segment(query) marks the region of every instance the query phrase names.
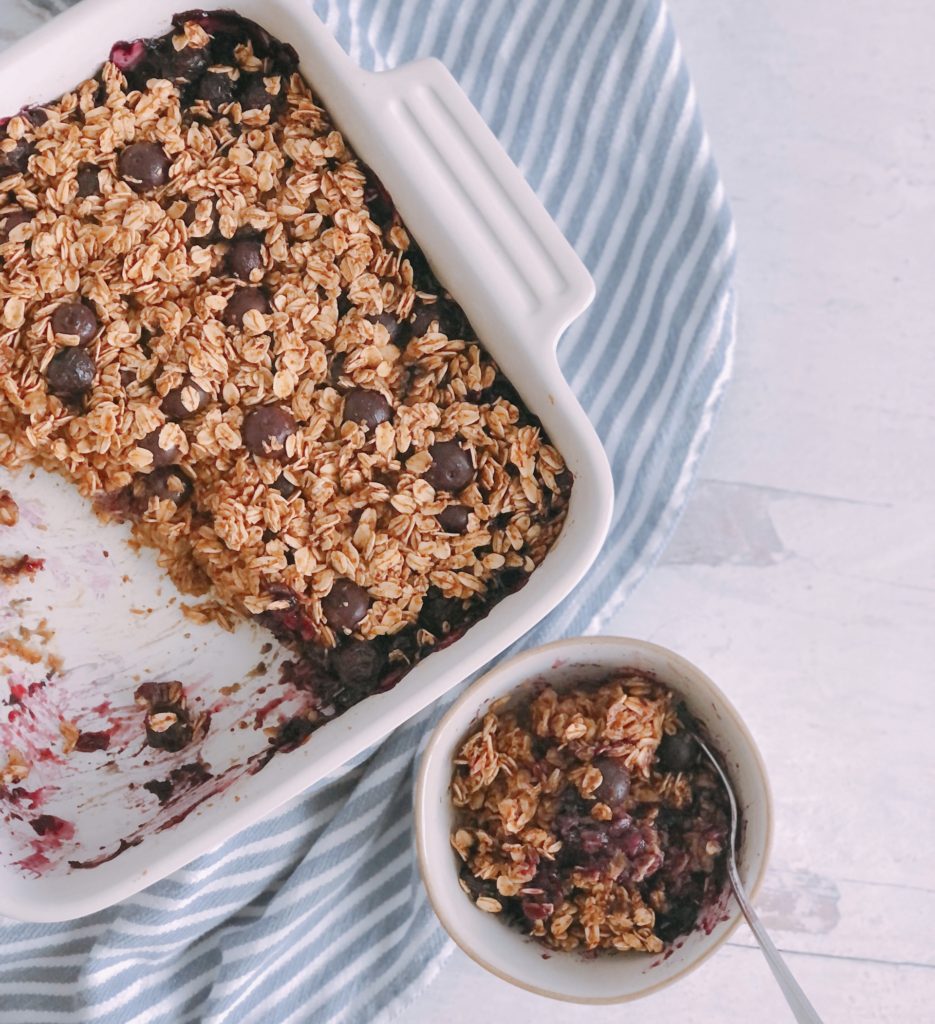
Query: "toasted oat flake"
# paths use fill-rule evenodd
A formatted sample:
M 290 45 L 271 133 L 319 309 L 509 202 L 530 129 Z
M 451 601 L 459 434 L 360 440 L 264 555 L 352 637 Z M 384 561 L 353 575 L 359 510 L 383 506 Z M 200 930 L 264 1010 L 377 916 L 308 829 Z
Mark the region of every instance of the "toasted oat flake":
M 4 489 L 0 489 L 0 526 L 9 527 L 15 526 L 19 520 L 19 509 L 17 504 L 10 492 Z
M 0 770 L 0 785 L 13 785 L 23 782 L 30 774 L 30 765 L 23 754 L 15 748 L 9 748 L 6 764 Z
M 80 732 L 74 723 L 69 721 L 62 721 L 59 726 L 59 730 L 63 741 L 63 752 L 67 754 L 74 751 Z
M 159 733 L 163 733 L 177 723 L 178 717 L 175 713 L 169 712 L 161 712 L 152 714 L 147 717 L 147 726 L 152 732 Z

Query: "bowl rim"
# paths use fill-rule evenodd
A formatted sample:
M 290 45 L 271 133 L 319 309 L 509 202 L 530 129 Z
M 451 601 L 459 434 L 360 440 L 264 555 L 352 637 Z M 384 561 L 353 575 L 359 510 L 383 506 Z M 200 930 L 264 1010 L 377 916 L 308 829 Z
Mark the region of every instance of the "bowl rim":
M 763 854 L 759 869 L 747 893 L 752 903 L 762 887 L 772 851 L 774 827 L 774 803 L 766 766 L 755 740 L 744 720 L 730 700 L 708 675 L 685 657 L 662 645 L 632 637 L 607 635 L 563 638 L 540 645 L 503 660 L 476 680 L 458 697 L 432 730 L 420 758 L 413 799 L 414 839 L 420 876 L 433 910 L 448 935 L 473 962 L 502 980 L 533 994 L 563 1002 L 582 1005 L 613 1005 L 633 1001 L 659 991 L 687 976 L 718 952 L 744 918 L 734 898 L 731 919 L 714 942 L 675 973 L 636 992 L 613 996 L 574 996 L 544 988 L 507 971 L 487 959 L 467 942 L 458 926 L 440 908 L 436 897 L 436 882 L 440 881 L 440 869 L 429 867 L 424 822 L 429 773 L 443 740 L 447 738 L 453 722 L 465 705 L 476 700 L 479 692 L 487 688 L 502 675 L 543 654 L 581 645 L 607 647 L 664 655 L 702 680 L 748 746 L 765 792 Z M 527 680 L 521 680 L 500 695 L 514 691 Z

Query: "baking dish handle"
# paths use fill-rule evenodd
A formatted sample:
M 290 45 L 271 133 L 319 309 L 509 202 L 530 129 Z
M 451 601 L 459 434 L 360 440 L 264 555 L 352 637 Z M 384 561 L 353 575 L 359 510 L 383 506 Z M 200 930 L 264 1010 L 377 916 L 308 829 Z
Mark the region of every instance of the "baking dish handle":
M 379 100 L 398 144 L 393 150 L 407 154 L 405 168 L 399 168 L 401 189 L 416 188 L 409 214 L 402 192 L 398 197 L 402 214 L 420 239 L 429 244 L 433 230 L 462 240 L 465 253 L 471 253 L 458 268 L 458 275 L 475 278 L 489 301 L 497 305 L 499 320 L 541 352 L 544 339 L 554 346 L 563 329 L 589 305 L 594 295 L 594 284 L 586 268 L 454 78 L 440 62 L 431 58 L 372 76 L 380 91 Z M 428 205 L 434 213 L 433 224 L 419 224 L 418 208 Z M 392 195 L 398 195 L 393 182 L 386 181 Z M 445 281 L 455 291 L 459 282 Z

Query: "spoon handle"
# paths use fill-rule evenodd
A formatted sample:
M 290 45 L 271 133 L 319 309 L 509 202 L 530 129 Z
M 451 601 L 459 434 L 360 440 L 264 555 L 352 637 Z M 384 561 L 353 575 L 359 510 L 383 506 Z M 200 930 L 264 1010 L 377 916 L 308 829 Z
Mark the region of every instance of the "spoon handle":
M 730 847 L 727 861 L 728 877 L 738 903 L 798 1024 L 822 1024 L 821 1020 L 797 982 L 760 921 L 747 896 L 738 872 L 736 854 L 738 813 L 737 802 L 729 779 L 718 759 L 697 732 L 692 732 L 693 737 L 716 771 L 724 786 L 730 808 Z
M 733 863 L 729 863 L 728 868 L 735 895 L 749 926 L 761 948 L 769 966 L 793 1013 L 798 1024 L 822 1024 L 821 1019 L 798 984 L 747 898 Z

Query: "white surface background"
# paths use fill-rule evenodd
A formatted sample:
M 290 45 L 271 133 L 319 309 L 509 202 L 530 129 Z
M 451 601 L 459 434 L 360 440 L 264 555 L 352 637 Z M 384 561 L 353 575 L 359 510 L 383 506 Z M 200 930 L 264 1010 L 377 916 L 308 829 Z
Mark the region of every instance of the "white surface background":
M 672 0 L 672 8 L 738 226 L 740 313 L 735 375 L 687 510 L 667 553 L 607 631 L 648 638 L 679 650 L 713 676 L 747 718 L 770 769 L 778 817 L 772 865 L 758 908 L 826 1023 L 935 1022 L 935 392 L 935 4 L 928 0 L 782 0 Z M 745 927 L 714 959 L 671 989 L 630 1006 L 591 1009 L 552 1003 L 500 983 L 457 952 L 420 1000 L 404 1015 L 407 1024 L 489 1024 L 651 1021 L 655 1024 L 768 1024 L 792 1019 Z

